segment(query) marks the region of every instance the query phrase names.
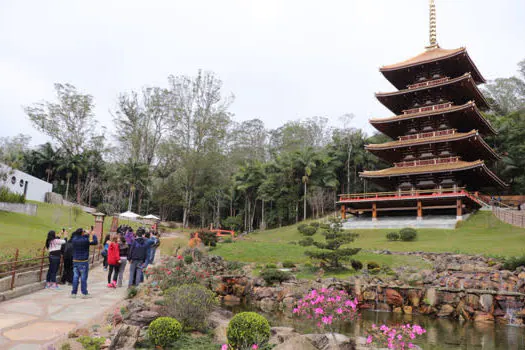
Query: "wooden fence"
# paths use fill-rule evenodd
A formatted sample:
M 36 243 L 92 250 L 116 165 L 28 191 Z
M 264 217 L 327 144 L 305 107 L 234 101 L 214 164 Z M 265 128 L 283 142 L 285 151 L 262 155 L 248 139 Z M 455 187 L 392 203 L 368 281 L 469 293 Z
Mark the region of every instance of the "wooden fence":
M 502 221 L 517 227 L 525 228 L 525 211 L 507 208 L 502 208 L 494 206 L 493 205 L 492 210 L 493 214 Z
M 43 248 L 40 256 L 29 258 L 20 258 L 20 249 L 17 248 L 12 259 L 0 262 L 0 279 L 10 276 L 10 290 L 14 289 L 15 287 L 16 276 L 21 273 L 28 272 L 38 272 L 39 274 L 37 282 L 41 282 L 44 279 L 43 272 L 48 265 L 48 255 L 47 250 Z M 90 266 L 101 260 L 101 245 L 99 245 L 90 247 Z M 58 275 L 61 276 L 63 268 L 63 258 L 62 256 L 59 268 Z

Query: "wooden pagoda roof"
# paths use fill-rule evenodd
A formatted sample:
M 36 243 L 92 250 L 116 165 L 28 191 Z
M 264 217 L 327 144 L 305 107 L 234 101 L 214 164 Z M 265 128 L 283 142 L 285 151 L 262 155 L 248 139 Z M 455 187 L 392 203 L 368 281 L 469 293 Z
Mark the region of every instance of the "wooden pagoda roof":
M 483 182 L 502 187 L 507 187 L 507 185 L 485 165 L 484 161 L 480 160 L 474 161 L 459 161 L 455 162 L 426 165 L 403 167 L 394 167 L 373 171 L 364 171 L 360 173 L 361 178 L 378 179 L 382 179 L 387 180 L 392 177 L 408 176 L 415 175 L 422 175 L 457 172 L 464 172 L 472 170 L 480 170 L 486 181 Z M 469 178 L 470 182 L 474 182 L 474 176 L 469 174 Z
M 423 66 L 427 64 L 440 64 L 445 68 L 444 71 L 448 71 L 455 74 L 455 77 L 469 71 L 477 84 L 487 82 L 481 74 L 471 59 L 465 47 L 454 49 L 445 49 L 438 47 L 436 48 L 428 49 L 417 55 L 406 60 L 390 65 L 386 65 L 380 68 L 381 73 L 397 88 L 402 89 L 407 85 L 414 81 L 414 75 L 417 71 L 418 66 Z
M 455 104 L 462 104 L 466 101 L 474 101 L 478 107 L 484 109 L 489 108 L 488 102 L 476 85 L 470 73 L 467 73 L 459 77 L 451 79 L 432 85 L 424 86 L 416 88 L 400 90 L 394 92 L 376 93 L 376 96 L 382 104 L 396 114 L 402 114 L 404 110 L 412 108 L 414 100 L 420 95 L 427 93 L 436 93 L 445 94 L 447 98 Z
M 489 159 L 496 160 L 501 158 L 483 139 L 476 129 L 468 132 L 457 132 L 453 134 L 442 135 L 426 137 L 422 137 L 417 139 L 399 140 L 378 144 L 372 144 L 364 146 L 368 151 L 385 160 L 393 162 L 401 161 L 403 156 L 399 149 L 417 147 L 437 143 L 449 142 L 453 143 L 453 147 L 457 148 L 461 150 L 462 159 L 468 160 L 485 159 Z
M 417 118 L 429 118 L 438 115 L 442 115 L 451 118 L 455 116 L 457 117 L 452 126 L 460 131 L 467 131 L 473 128 L 479 130 L 481 134 L 485 135 L 492 134 L 497 134 L 497 132 L 486 118 L 480 112 L 473 100 L 461 105 L 452 105 L 447 108 L 424 112 L 397 115 L 384 118 L 371 118 L 369 121 L 377 130 L 393 138 L 404 134 L 406 131 L 405 123 Z

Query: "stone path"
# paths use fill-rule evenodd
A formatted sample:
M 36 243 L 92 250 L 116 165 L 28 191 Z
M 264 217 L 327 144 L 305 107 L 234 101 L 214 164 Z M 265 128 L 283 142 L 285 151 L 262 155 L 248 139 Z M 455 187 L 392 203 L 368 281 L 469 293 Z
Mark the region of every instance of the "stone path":
M 79 296 L 75 299 L 70 298 L 71 286 L 61 286 L 61 290 L 43 290 L 11 300 L 0 303 L 0 349 L 25 350 L 42 349 L 44 345 L 54 341 L 64 336 L 70 331 L 100 316 L 124 298 L 126 294 L 126 288 L 107 289 L 107 272 L 103 271 L 102 265 L 90 270 L 88 282 L 88 291 L 94 297 L 90 299 L 83 299 Z M 128 273 L 130 269 L 126 268 L 125 278 Z M 127 277 L 123 285 L 127 286 Z

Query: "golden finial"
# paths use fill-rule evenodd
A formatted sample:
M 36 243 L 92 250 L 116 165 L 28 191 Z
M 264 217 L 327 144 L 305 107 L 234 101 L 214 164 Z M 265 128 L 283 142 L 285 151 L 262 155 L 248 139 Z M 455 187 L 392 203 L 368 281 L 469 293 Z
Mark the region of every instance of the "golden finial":
M 425 48 L 430 49 L 438 48 L 439 46 L 437 42 L 436 23 L 436 12 L 435 1 L 433 0 L 429 0 L 430 11 L 429 14 L 429 37 L 430 45 Z

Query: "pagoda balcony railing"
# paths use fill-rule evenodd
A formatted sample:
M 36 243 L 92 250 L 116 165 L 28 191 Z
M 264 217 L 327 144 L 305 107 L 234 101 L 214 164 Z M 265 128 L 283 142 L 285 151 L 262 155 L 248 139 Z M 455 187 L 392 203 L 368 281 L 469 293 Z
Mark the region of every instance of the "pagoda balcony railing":
M 451 79 L 448 77 L 444 77 L 438 79 L 430 80 L 413 84 L 407 86 L 408 89 L 420 88 L 422 87 L 431 86 L 435 85 L 440 84 L 449 80 Z
M 444 130 L 429 132 L 420 133 L 416 134 L 401 136 L 399 136 L 399 140 L 402 141 L 409 140 L 413 140 L 427 138 L 446 135 L 451 135 L 455 134 L 457 130 L 455 129 L 446 129 L 448 130 Z
M 339 202 L 350 201 L 354 201 L 374 199 L 394 199 L 406 197 L 429 197 L 453 195 L 464 195 L 474 199 L 478 198 L 478 193 L 470 193 L 463 187 L 453 187 L 449 188 L 420 189 L 402 190 L 387 192 L 366 193 L 344 194 L 339 195 Z
M 396 167 L 411 167 L 415 166 L 434 165 L 448 163 L 454 163 L 459 161 L 459 157 L 455 157 L 437 158 L 422 160 L 406 161 L 394 163 L 395 168 Z
M 450 108 L 453 104 L 449 102 L 445 103 L 439 104 L 434 105 L 417 108 L 415 108 L 402 111 L 405 115 L 410 114 L 415 114 L 419 113 L 435 111 L 443 109 Z

